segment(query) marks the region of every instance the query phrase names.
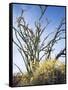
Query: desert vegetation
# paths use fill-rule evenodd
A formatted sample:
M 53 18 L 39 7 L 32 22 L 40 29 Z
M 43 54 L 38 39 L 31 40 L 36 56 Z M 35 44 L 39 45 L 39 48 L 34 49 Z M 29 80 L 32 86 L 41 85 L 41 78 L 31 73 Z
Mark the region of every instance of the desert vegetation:
M 36 85 L 45 85 L 60 84 L 65 84 L 66 83 L 66 79 L 65 66 L 64 64 L 58 61 L 55 62 L 55 60 L 49 60 L 45 61 L 39 65 L 39 66 L 34 73 L 34 75 L 30 76 L 29 74 L 25 73 L 26 74 L 22 73 L 24 74 L 17 73 L 17 74 L 13 76 L 13 86 L 21 86 Z
M 39 19 L 35 21 L 34 26 L 35 27 L 34 30 L 30 28 L 28 23 L 26 21 L 23 15 L 25 11 L 22 8 L 21 13 L 21 14 L 17 19 L 17 27 L 13 26 L 12 29 L 14 33 L 16 38 L 15 41 L 13 38 L 13 42 L 16 46 L 22 58 L 22 60 L 23 60 L 27 71 L 26 73 L 22 72 L 22 71 L 19 66 L 15 63 L 13 64 L 19 69 L 19 73 L 14 74 L 13 77 L 13 86 L 20 86 L 37 85 L 46 85 L 51 84 L 49 85 L 54 84 L 62 84 L 66 83 L 66 64 L 61 62 L 60 60 L 59 62 L 59 58 L 62 57 L 65 59 L 66 53 L 66 49 L 65 45 L 59 52 L 58 50 L 58 53 L 53 59 L 52 54 L 55 48 L 56 50 L 57 48 L 56 46 L 54 49 L 54 46 L 62 41 L 63 43 L 63 39 L 65 42 L 65 31 L 66 33 L 65 26 L 65 17 L 62 17 L 60 22 L 59 20 L 59 25 L 57 25 L 57 28 L 52 32 L 51 32 L 44 37 L 42 41 L 41 37 L 51 22 L 48 20 L 50 19 L 45 17 L 46 23 L 43 27 L 41 21 L 44 16 L 44 15 L 48 9 L 48 6 L 43 6 L 45 7 L 38 5 L 37 6 L 39 9 L 41 13 L 39 16 Z M 27 14 L 27 11 L 26 12 Z M 41 54 L 42 53 L 44 54 Z

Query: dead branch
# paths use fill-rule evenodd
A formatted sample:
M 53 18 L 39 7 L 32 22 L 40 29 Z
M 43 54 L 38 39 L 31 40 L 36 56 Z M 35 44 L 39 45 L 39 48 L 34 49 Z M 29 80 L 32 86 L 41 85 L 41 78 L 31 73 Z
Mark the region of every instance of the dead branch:
M 57 55 L 55 59 L 57 60 L 59 57 L 67 55 L 66 54 L 66 48 L 64 48 L 64 49 L 60 51 Z

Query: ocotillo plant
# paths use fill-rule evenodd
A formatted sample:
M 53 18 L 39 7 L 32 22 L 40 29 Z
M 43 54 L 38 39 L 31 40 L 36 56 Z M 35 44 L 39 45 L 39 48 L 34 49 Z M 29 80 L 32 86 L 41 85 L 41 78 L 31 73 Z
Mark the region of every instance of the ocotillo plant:
M 28 24 L 27 24 L 25 19 L 23 15 L 23 14 L 24 13 L 22 9 L 21 16 L 17 18 L 17 28 L 13 27 L 15 26 L 12 27 L 15 32 L 15 37 L 16 35 L 17 43 L 13 38 L 13 41 L 18 48 L 18 50 L 20 53 L 22 57 L 22 58 L 24 61 L 27 71 L 29 75 L 33 75 L 34 73 L 34 72 L 39 65 L 40 60 L 42 60 L 45 56 L 45 60 L 47 60 L 51 58 L 51 53 L 53 50 L 54 45 L 60 40 L 65 39 L 65 35 L 63 35 L 64 37 L 61 36 L 61 34 L 65 34 L 65 25 L 64 27 L 65 23 L 65 19 L 63 18 L 60 23 L 56 30 L 54 30 L 54 32 L 49 33 L 43 40 L 42 42 L 41 39 L 41 35 L 42 35 L 49 24 L 51 22 L 47 19 L 49 18 L 46 18 L 47 24 L 42 28 L 41 26 L 43 25 L 40 23 L 42 18 L 43 18 L 43 16 L 47 9 L 47 6 L 45 6 L 44 11 L 41 6 L 39 6 L 41 13 L 41 14 L 38 21 L 35 22 L 35 33 L 34 30 L 30 29 Z M 60 51 L 56 57 L 56 61 L 60 56 L 65 55 L 65 47 L 63 47 L 64 49 Z M 52 33 L 53 35 L 53 36 L 51 40 L 46 43 L 48 44 L 45 44 L 45 42 L 49 37 Z M 42 52 L 44 53 L 40 58 L 40 53 Z M 21 71 L 19 67 L 20 73 Z

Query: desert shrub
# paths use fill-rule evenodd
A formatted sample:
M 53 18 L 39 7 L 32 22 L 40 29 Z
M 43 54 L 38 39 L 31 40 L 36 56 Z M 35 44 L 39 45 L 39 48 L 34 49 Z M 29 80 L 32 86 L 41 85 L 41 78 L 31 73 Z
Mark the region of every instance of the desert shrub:
M 33 78 L 31 82 L 32 83 L 35 85 L 36 84 L 58 84 L 65 83 L 65 75 L 66 77 L 65 72 L 65 66 L 62 62 L 54 60 L 49 60 L 45 61 L 44 60 L 41 64 L 40 62 L 39 69 L 38 67 Z
M 45 60 L 47 61 L 40 62 L 39 67 L 37 67 L 37 68 L 33 75 L 31 76 L 27 74 L 27 73 L 22 75 L 18 75 L 14 76 L 14 81 L 12 82 L 17 82 L 16 86 L 21 86 L 34 85 L 50 84 L 60 84 L 65 83 L 66 79 L 64 78 L 66 78 L 65 71 L 65 64 L 59 61 L 53 60 Z M 14 84 L 15 86 L 15 83 Z
M 13 86 L 20 86 L 29 85 L 30 83 L 30 77 L 27 73 L 22 75 L 18 74 L 20 75 L 17 74 L 16 76 L 13 76 Z
M 21 80 L 21 79 L 23 75 L 22 75 L 19 73 L 15 74 L 13 76 L 13 86 L 17 86 Z

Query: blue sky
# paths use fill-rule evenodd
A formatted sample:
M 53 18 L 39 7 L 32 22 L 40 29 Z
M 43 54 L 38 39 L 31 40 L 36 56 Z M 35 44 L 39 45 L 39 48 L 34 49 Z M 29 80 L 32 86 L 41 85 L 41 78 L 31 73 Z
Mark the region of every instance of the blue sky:
M 26 10 L 25 11 L 23 15 L 27 23 L 28 24 L 30 25 L 28 26 L 34 30 L 35 30 L 34 24 L 36 20 L 37 22 L 41 14 L 40 8 L 36 5 L 29 5 L 17 4 L 13 4 L 13 26 L 17 27 L 16 26 L 17 22 L 16 24 L 16 18 L 20 16 L 21 12 L 22 9 Z M 48 6 L 48 7 L 42 19 L 41 18 L 42 28 L 46 23 L 46 18 L 50 19 L 48 20 L 52 22 L 48 25 L 48 26 L 44 32 L 43 37 L 42 35 L 41 40 L 43 40 L 44 36 L 49 33 L 55 30 L 56 30 L 56 29 L 60 22 L 61 18 L 65 17 L 65 7 L 60 7 L 52 6 Z M 26 68 L 23 61 L 21 56 L 18 51 L 16 46 L 13 44 L 13 63 L 15 63 L 21 68 L 23 72 L 26 71 Z M 65 45 L 64 41 L 60 41 L 60 42 L 57 46 L 56 44 L 54 48 L 58 48 L 54 51 L 54 55 L 56 55 L 56 53 L 60 51 Z M 18 72 L 17 66 L 16 68 L 13 64 L 13 73 Z M 13 35 L 14 39 L 16 40 L 14 33 Z M 43 8 L 44 10 L 44 5 Z

